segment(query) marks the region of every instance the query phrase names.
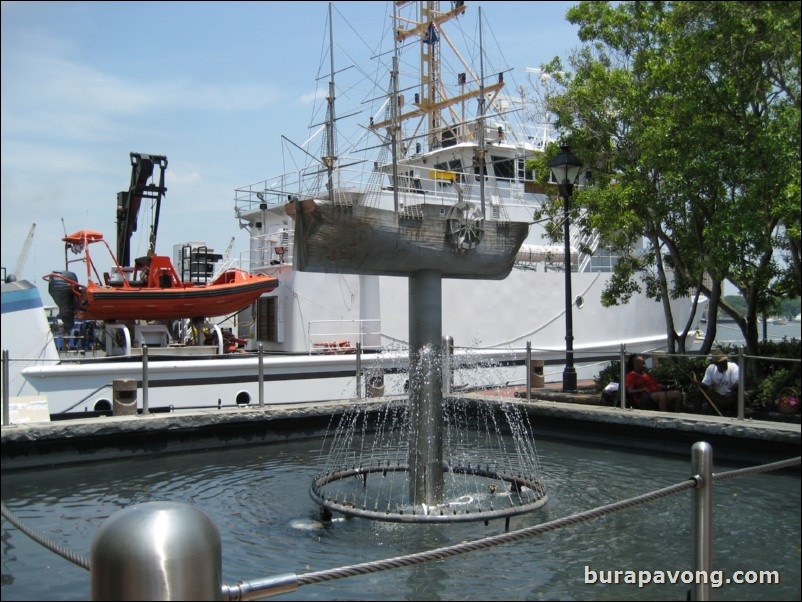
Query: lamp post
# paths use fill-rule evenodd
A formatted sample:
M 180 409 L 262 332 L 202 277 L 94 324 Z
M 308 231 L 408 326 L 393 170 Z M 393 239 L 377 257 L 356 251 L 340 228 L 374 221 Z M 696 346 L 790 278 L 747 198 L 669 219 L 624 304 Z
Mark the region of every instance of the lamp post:
M 575 391 L 577 387 L 577 377 L 573 359 L 572 291 L 571 286 L 570 226 L 569 219 L 570 199 L 572 195 L 574 185 L 582 166 L 580 160 L 571 153 L 570 148 L 567 144 L 561 144 L 560 153 L 548 164 L 553 176 L 559 186 L 559 193 L 563 200 L 564 222 L 564 250 L 565 272 L 565 321 L 566 361 L 563 373 L 563 391 Z

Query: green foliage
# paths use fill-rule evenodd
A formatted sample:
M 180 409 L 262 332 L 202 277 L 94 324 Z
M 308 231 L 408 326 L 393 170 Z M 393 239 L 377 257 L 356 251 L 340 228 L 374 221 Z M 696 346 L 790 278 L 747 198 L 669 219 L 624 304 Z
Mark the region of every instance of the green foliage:
M 608 384 L 612 382 L 620 382 L 620 361 L 612 361 L 609 365 L 602 369 L 594 379 L 596 392 L 601 393 Z
M 794 317 L 800 314 L 800 309 L 802 305 L 800 302 L 800 297 L 795 298 L 791 299 L 786 298 L 781 300 L 779 310 L 779 315 L 789 317 Z
M 785 339 L 781 341 L 770 341 L 760 343 L 757 359 L 748 357 L 745 375 L 745 393 L 751 406 L 762 407 L 767 403 L 773 403 L 778 397 L 789 389 L 802 393 L 802 369 L 799 362 L 787 361 L 802 357 L 802 341 L 795 339 Z M 652 376 L 660 383 L 673 385 L 687 393 L 695 393 L 697 387 L 691 381 L 694 375 L 700 382 L 709 363 L 708 355 L 697 356 L 671 356 L 661 357 L 658 365 L 651 370 Z M 596 391 L 601 392 L 609 382 L 620 382 L 620 362 L 614 361 L 602 369 L 594 379 Z M 734 358 L 739 354 L 736 346 L 722 346 L 723 351 Z
M 727 295 L 722 298 L 741 315 L 743 315 L 746 313 L 747 305 L 745 299 L 740 295 Z
M 594 172 L 596 188 L 580 192 L 575 201 L 586 209 L 581 224 L 599 230 L 603 240 L 622 256 L 636 258 L 618 272 L 606 292 L 605 302 L 623 302 L 640 287 L 656 298 L 684 295 L 698 284 L 709 298 L 728 281 L 738 289 L 746 304 L 739 321 L 750 352 L 757 352 L 757 316 L 773 307 L 774 300 L 800 290 L 800 238 L 800 3 L 784 1 L 760 3 L 712 1 L 708 2 L 581 2 L 568 10 L 568 20 L 579 27 L 579 37 L 586 44 L 570 58 L 571 73 L 558 59 L 545 67 L 563 87 L 546 98 L 558 126 L 577 154 Z M 672 267 L 680 277 L 668 286 L 662 264 Z M 777 250 L 789 259 L 785 267 L 777 261 Z M 639 248 L 643 236 L 649 241 L 650 253 Z M 705 287 L 703 275 L 713 279 L 713 288 Z
M 672 357 L 660 361 L 658 366 L 651 373 L 657 381 L 663 383 L 674 383 L 681 389 L 685 391 L 690 391 L 695 387 L 691 382 L 691 377 L 695 375 L 698 380 L 701 380 L 709 362 L 705 356 L 696 356 L 692 357 Z
M 768 375 L 752 390 L 751 398 L 757 406 L 770 405 L 779 397 L 783 394 L 792 391 L 799 396 L 800 388 L 800 382 L 798 377 L 793 374 L 791 370 L 784 369 L 780 369 Z
M 802 358 L 802 341 L 795 339 L 785 339 L 781 341 L 769 341 L 761 343 L 759 354 L 760 360 L 755 361 L 753 370 L 747 374 L 746 390 L 751 401 L 757 405 L 762 405 L 768 402 L 773 402 L 781 393 L 784 388 L 792 388 L 799 392 L 802 388 L 802 368 L 799 362 L 787 362 L 789 358 Z

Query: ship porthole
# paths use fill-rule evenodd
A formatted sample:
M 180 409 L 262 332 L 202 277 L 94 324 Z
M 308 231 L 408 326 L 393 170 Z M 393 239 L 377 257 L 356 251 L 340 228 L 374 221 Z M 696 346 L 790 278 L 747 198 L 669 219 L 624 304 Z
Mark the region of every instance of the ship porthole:
M 99 412 L 108 412 L 112 411 L 112 404 L 110 400 L 106 399 L 101 399 L 96 401 L 94 405 L 94 411 Z
M 244 390 L 237 393 L 235 400 L 237 405 L 249 405 L 251 401 L 251 394 L 247 391 Z
M 585 301 L 583 297 L 578 295 L 575 299 L 575 304 L 577 308 L 581 309 L 584 307 Z

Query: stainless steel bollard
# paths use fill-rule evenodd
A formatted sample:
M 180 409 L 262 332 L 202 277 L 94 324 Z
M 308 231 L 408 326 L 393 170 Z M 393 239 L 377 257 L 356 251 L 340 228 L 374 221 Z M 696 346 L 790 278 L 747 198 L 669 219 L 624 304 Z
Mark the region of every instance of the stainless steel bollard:
M 113 416 L 130 415 L 137 415 L 137 384 L 136 380 L 130 379 L 115 379 L 112 384 L 113 390 Z
M 713 475 L 713 453 L 712 446 L 706 442 L 697 442 L 692 447 L 692 470 L 697 482 L 693 497 L 693 516 L 692 529 L 693 563 L 692 569 L 695 574 L 703 573 L 709 577 L 712 569 L 712 541 L 713 519 L 712 515 Z M 712 599 L 712 589 L 710 583 L 706 580 L 698 580 L 691 590 L 691 600 L 703 601 Z
M 219 531 L 209 517 L 201 511 L 189 505 L 175 502 L 150 502 L 132 506 L 113 514 L 97 531 L 92 541 L 90 557 L 90 600 L 222 600 L 222 552 Z

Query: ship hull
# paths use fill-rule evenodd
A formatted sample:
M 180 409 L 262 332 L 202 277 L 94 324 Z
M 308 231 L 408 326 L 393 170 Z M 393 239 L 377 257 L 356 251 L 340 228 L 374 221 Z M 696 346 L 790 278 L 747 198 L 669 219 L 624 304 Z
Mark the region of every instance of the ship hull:
M 295 220 L 294 263 L 295 270 L 328 273 L 403 276 L 422 270 L 436 270 L 445 278 L 501 280 L 510 273 L 520 247 L 528 233 L 529 224 L 520 222 L 493 222 L 481 225 L 483 237 L 472 248 L 460 249 L 449 234 L 454 228 L 449 222 L 447 207 L 439 205 L 418 205 L 414 211 L 400 212 L 360 205 L 338 206 L 324 201 L 306 199 L 285 205 L 285 212 Z

